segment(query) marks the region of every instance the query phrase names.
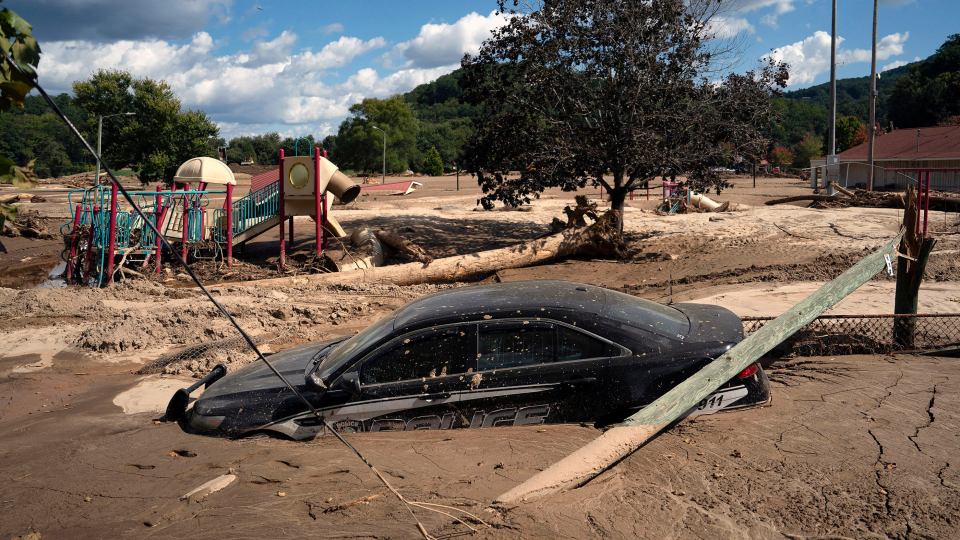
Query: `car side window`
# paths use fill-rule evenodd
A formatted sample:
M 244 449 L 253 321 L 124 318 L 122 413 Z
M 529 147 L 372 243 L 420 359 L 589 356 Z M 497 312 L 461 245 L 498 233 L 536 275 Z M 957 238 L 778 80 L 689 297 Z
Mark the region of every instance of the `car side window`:
M 557 331 L 557 342 L 558 346 L 557 361 L 563 361 L 580 360 L 620 355 L 618 349 L 584 333 L 558 324 Z
M 520 321 L 516 322 L 484 324 L 479 327 L 477 366 L 480 371 L 540 364 L 554 361 L 554 332 L 553 325 L 548 323 Z
M 461 326 L 423 332 L 403 337 L 387 345 L 385 350 L 379 353 L 374 353 L 374 357 L 364 363 L 361 372 L 361 384 L 377 384 L 437 377 L 461 373 L 465 373 L 469 364 L 469 337 L 466 326 Z

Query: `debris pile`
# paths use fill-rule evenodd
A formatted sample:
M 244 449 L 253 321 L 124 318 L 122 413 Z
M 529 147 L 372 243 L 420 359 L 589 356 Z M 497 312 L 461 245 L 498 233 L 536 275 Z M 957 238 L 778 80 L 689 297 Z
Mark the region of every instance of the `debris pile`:
M 52 240 L 55 236 L 48 231 L 44 219 L 39 217 L 39 215 L 36 211 L 26 210 L 20 207 L 15 222 L 5 221 L 2 232 L 2 236 L 14 237 L 23 236 L 29 238 L 33 238 L 47 240 Z

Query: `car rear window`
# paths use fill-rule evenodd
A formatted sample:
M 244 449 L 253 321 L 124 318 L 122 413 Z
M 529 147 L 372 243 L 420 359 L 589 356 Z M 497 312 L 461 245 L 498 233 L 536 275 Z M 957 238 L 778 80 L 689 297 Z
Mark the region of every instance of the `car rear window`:
M 680 311 L 665 305 L 614 291 L 606 291 L 607 297 L 603 315 L 608 318 L 619 323 L 674 339 L 682 338 L 690 331 L 689 319 Z
M 613 349 L 608 350 L 608 345 L 597 339 L 576 330 L 558 324 L 557 331 L 557 340 L 558 345 L 557 360 L 560 362 L 565 361 L 589 359 L 616 355 L 616 353 L 611 354 Z

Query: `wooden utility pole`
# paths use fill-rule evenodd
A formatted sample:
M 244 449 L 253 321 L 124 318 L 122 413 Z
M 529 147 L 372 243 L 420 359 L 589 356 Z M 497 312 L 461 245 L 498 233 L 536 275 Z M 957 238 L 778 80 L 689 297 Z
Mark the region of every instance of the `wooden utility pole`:
M 900 255 L 897 266 L 897 272 L 894 313 L 907 315 L 916 314 L 918 309 L 919 288 L 922 282 L 924 270 L 936 240 L 917 236 L 919 207 L 917 195 L 912 186 L 908 186 L 904 201 L 905 205 L 904 222 L 905 233 L 899 249 Z M 894 344 L 907 350 L 913 349 L 916 327 L 916 319 L 912 317 L 895 318 L 894 333 Z
M 585 446 L 497 498 L 494 503 L 513 503 L 577 487 L 585 483 L 634 451 L 671 423 L 681 418 L 697 404 L 762 356 L 858 288 L 886 267 L 885 256 L 895 257 L 895 247 L 902 237 L 902 233 L 881 248 L 757 331 L 655 401 Z
M 870 87 L 869 131 L 868 156 L 868 180 L 867 185 L 868 191 L 872 191 L 874 187 L 874 180 L 875 176 L 874 165 L 874 150 L 876 131 L 876 110 L 877 88 L 876 82 L 877 78 L 876 66 L 877 58 L 877 30 L 878 8 L 878 0 L 874 0 L 873 23 L 872 54 L 871 80 Z

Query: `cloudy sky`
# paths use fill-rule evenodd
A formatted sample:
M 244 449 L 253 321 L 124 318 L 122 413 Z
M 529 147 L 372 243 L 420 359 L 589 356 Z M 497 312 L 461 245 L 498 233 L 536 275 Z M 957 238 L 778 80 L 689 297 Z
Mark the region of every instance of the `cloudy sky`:
M 225 138 L 274 130 L 285 136 L 334 134 L 352 104 L 366 97 L 384 97 L 409 90 L 457 68 L 463 53 L 475 53 L 492 28 L 503 23 L 492 0 L 421 0 L 414 2 L 351 0 L 344 2 L 249 0 L 7 0 L 3 3 L 31 23 L 41 44 L 40 81 L 49 93 L 69 92 L 71 82 L 88 77 L 97 68 L 114 68 L 168 81 L 187 107 L 203 109 L 217 122 Z M 829 80 L 830 0 L 739 0 L 739 8 L 721 23 L 726 32 L 743 32 L 749 45 L 742 65 L 747 69 L 767 54 L 791 64 L 791 88 L 805 87 Z M 959 32 L 960 0 L 880 0 L 878 69 L 888 69 L 932 54 L 948 35 Z M 839 78 L 869 75 L 873 0 L 839 0 Z

